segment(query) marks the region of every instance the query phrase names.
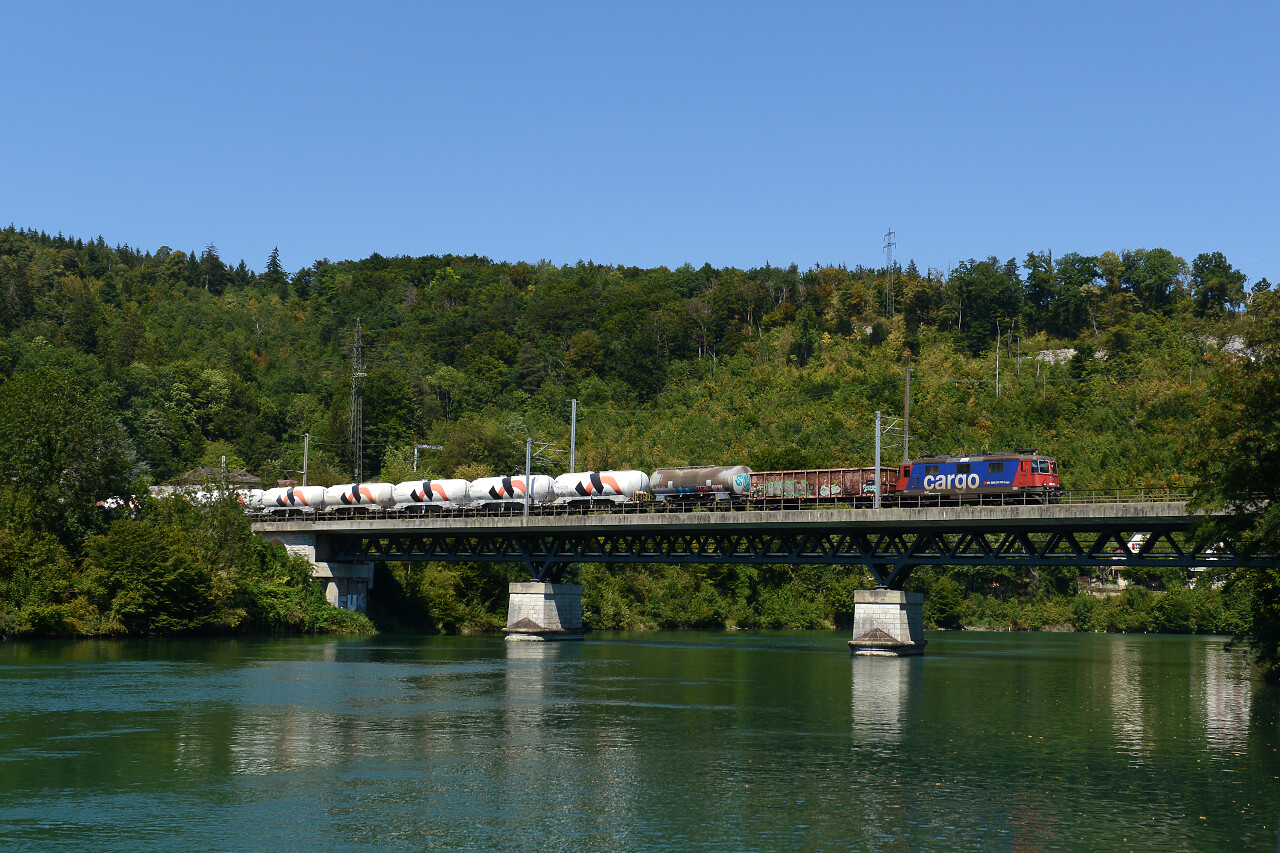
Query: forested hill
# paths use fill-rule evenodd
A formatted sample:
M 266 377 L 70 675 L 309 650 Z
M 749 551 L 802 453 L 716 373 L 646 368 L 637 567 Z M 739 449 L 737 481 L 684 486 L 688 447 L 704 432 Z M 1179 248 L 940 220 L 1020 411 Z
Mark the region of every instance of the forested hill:
M 1265 279 L 1253 286 L 1217 252 L 1186 262 L 1161 249 L 961 262 L 945 276 L 916 269 L 626 267 L 513 263 L 454 256 L 321 261 L 289 275 L 272 252 L 261 273 L 226 265 L 215 252 L 144 251 L 8 228 L 0 237 L 0 637 L 298 630 L 369 630 L 366 617 L 329 607 L 307 566 L 254 536 L 234 500 L 205 506 L 147 499 L 146 484 L 167 482 L 199 465 L 246 467 L 270 485 L 302 469 L 303 435 L 311 435 L 310 482 L 349 482 L 353 458 L 349 419 L 356 320 L 362 332 L 365 479 L 409 480 L 413 439 L 445 448 L 424 453 L 422 475 L 470 477 L 521 470 L 525 437 L 568 447 L 570 399 L 580 400 L 578 469 L 745 463 L 758 469 L 870 464 L 875 410 L 900 415 L 905 371 L 911 369 L 911 453 L 1038 448 L 1057 457 L 1067 489 L 1188 486 L 1194 469 L 1223 489 L 1209 500 L 1252 502 L 1257 477 L 1236 462 L 1270 451 L 1269 409 L 1280 308 Z M 1074 572 L 1012 574 L 987 568 L 914 572 L 930 625 L 1072 626 L 1084 630 L 1261 631 L 1280 610 L 1280 588 L 1266 572 L 1220 594 L 1215 576 L 1189 591 L 1183 577 L 1150 576 L 1110 603 L 1076 591 Z M 589 627 L 813 627 L 847 620 L 867 574 L 838 567 L 581 567 L 585 617 Z M 518 565 L 379 566 L 374 611 L 387 624 L 430 630 L 492 630 L 503 625 L 507 581 L 522 575 Z M 110 509 L 112 497 L 141 495 L 137 507 Z M 1268 672 L 1280 674 L 1280 640 L 1272 648 Z
M 63 367 L 92 388 L 103 420 L 119 420 L 118 451 L 128 464 L 94 486 L 109 493 L 140 477 L 161 483 L 202 463 L 244 466 L 271 484 L 302 468 L 303 433 L 311 434 L 311 482 L 341 482 L 351 478 L 349 412 L 354 325 L 360 318 L 366 369 L 363 397 L 365 479 L 404 477 L 413 435 L 446 448 L 423 458 L 423 469 L 438 476 L 522 468 L 524 436 L 568 447 L 569 399 L 580 400 L 579 468 L 744 463 L 759 469 L 871 463 L 873 411 L 901 414 L 904 366 L 912 367 L 912 454 L 1034 447 L 1059 457 L 1068 489 L 1186 484 L 1178 436 L 1207 402 L 1209 374 L 1248 322 L 1249 282 L 1218 252 L 1186 261 L 1162 249 L 961 261 L 949 272 L 828 267 L 645 269 L 584 263 L 562 266 L 452 256 L 323 261 L 289 274 L 274 251 L 261 272 L 226 264 L 212 245 L 199 252 L 137 249 L 10 228 L 0 231 L 0 374 L 7 378 Z

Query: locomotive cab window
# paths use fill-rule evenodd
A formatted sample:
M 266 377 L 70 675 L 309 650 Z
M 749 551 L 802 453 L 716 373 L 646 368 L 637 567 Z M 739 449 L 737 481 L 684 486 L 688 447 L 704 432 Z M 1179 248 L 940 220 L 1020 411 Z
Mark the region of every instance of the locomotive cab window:
M 1033 473 L 1042 474 L 1046 474 L 1050 473 L 1050 464 L 1048 460 L 1035 460 L 1033 464 Z
M 956 468 L 956 474 L 967 474 L 971 472 L 971 463 L 957 463 Z
M 1004 473 L 1004 462 L 999 461 L 997 462 L 992 462 L 988 463 L 988 469 L 989 473 Z

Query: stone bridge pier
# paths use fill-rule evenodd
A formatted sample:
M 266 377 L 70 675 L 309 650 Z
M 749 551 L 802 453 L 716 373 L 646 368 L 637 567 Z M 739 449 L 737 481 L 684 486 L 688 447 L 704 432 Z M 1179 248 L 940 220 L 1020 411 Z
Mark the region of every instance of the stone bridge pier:
M 507 624 L 503 631 L 508 641 L 533 641 L 582 640 L 584 630 L 581 605 L 582 586 L 574 584 L 524 582 L 509 584 L 509 603 Z
M 922 655 L 926 642 L 923 635 L 923 593 L 881 588 L 855 591 L 853 637 L 849 642 L 850 651 L 856 655 L 888 656 Z
M 367 609 L 369 590 L 373 587 L 374 561 L 337 561 L 329 559 L 331 554 L 327 536 L 310 531 L 273 531 L 263 535 L 268 542 L 282 544 L 290 554 L 304 557 L 311 563 L 313 576 L 324 580 L 326 599 L 335 607 L 363 612 Z

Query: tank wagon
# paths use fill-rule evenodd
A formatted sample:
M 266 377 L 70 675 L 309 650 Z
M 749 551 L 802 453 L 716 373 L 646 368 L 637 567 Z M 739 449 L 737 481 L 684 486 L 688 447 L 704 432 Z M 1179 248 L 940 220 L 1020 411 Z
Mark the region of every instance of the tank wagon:
M 500 507 L 504 505 L 529 503 L 540 505 L 550 503 L 555 499 L 553 478 L 545 475 L 531 475 L 528 479 L 528 489 L 524 477 L 520 476 L 491 477 L 481 478 L 471 482 L 469 488 L 471 506 L 480 509 Z
M 326 488 L 320 486 L 293 486 L 272 488 L 265 491 L 263 498 L 264 511 L 272 513 L 282 510 L 292 510 L 307 513 L 315 512 L 324 508 Z
M 429 510 L 438 511 L 459 509 L 470 504 L 469 492 L 470 482 L 464 479 L 444 479 L 440 480 L 418 480 L 399 483 L 392 489 L 395 508 L 404 512 L 422 514 Z
M 652 475 L 650 490 L 655 500 L 675 504 L 696 504 L 717 501 L 729 501 L 745 499 L 750 493 L 753 472 L 749 467 L 742 465 L 729 466 L 713 466 L 657 469 Z
M 553 486 L 556 504 L 569 506 L 573 508 L 588 507 L 597 501 L 606 501 L 616 504 L 643 500 L 650 489 L 651 479 L 645 472 L 637 470 L 621 470 L 562 474 L 555 478 Z
M 345 507 L 369 509 L 394 507 L 393 484 L 380 482 L 371 483 L 350 483 L 328 487 L 325 491 L 325 511 Z

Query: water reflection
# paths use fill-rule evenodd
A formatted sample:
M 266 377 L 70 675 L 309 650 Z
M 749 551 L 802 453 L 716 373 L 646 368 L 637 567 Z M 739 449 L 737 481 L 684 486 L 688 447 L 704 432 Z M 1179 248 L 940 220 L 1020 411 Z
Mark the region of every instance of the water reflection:
M 1151 746 L 1144 721 L 1145 709 L 1142 693 L 1140 647 L 1130 638 L 1116 637 L 1110 645 L 1111 714 L 1113 728 L 1118 749 L 1132 758 L 1134 763 L 1140 763 L 1149 756 Z
M 636 749 L 631 708 L 625 701 L 605 700 L 588 686 L 582 645 L 556 642 L 507 642 L 506 649 L 507 666 L 504 673 L 503 730 L 500 748 L 501 775 L 510 801 L 519 803 L 531 813 L 542 813 L 544 822 L 559 823 L 558 815 L 588 815 L 599 832 L 608 827 L 609 843 L 617 849 L 628 849 L 630 832 L 646 787 L 645 757 Z
M 1246 656 L 1238 651 L 1229 653 L 1223 644 L 1201 646 L 1203 674 L 1202 679 L 1206 737 L 1209 746 L 1221 752 L 1235 753 L 1244 751 L 1247 745 L 1250 716 L 1250 704 L 1253 695 L 1249 662 Z
M 847 659 L 826 634 L 813 636 L 820 654 L 798 649 L 794 637 L 647 635 L 583 644 L 521 644 L 463 638 L 325 642 L 291 641 L 93 651 L 74 645 L 60 662 L 49 647 L 0 655 L 0 849 L 168 850 L 173 849 L 500 849 L 605 851 L 712 850 L 1245 850 L 1274 846 L 1280 787 L 1280 694 L 1251 679 L 1245 657 L 1224 651 L 1220 638 L 972 635 L 940 637 L 927 659 Z
M 920 657 L 875 657 L 854 655 L 851 662 L 851 724 L 855 743 L 897 743 L 920 714 L 920 693 L 924 660 Z
M 232 772 L 246 775 L 265 775 L 284 770 L 329 766 L 339 763 L 348 744 L 339 735 L 340 725 L 333 716 L 292 713 L 272 716 L 247 716 L 236 721 L 231 734 L 230 752 Z
M 571 751 L 571 741 L 560 736 L 560 731 L 568 727 L 573 716 L 572 681 L 564 672 L 566 660 L 573 654 L 562 642 L 506 642 L 507 663 L 503 676 L 504 699 L 501 704 L 503 731 L 503 752 L 510 760 L 510 774 L 533 781 L 553 770 L 545 765 L 551 755 Z
M 504 674 L 505 701 L 504 706 L 504 720 L 508 738 L 523 741 L 528 734 L 540 731 L 546 722 L 545 716 L 548 711 L 548 679 L 553 677 L 555 664 L 561 659 L 563 648 L 560 642 L 505 642 L 507 664 Z

